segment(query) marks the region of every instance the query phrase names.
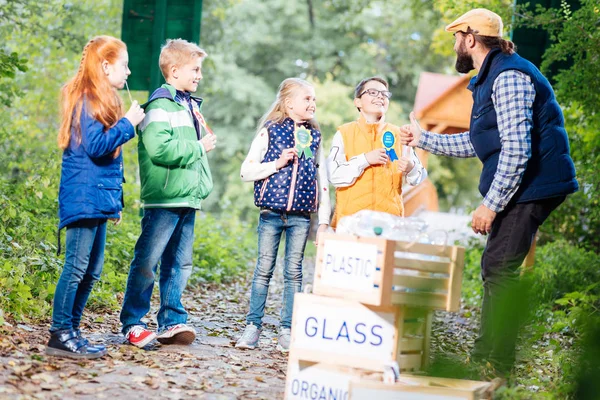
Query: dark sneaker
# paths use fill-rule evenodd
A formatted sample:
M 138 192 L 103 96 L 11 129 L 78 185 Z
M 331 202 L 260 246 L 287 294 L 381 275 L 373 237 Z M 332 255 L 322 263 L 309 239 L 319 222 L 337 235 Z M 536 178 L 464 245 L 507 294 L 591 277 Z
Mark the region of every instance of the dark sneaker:
M 195 340 L 196 334 L 195 330 L 191 327 L 184 324 L 179 324 L 170 327 L 158 335 L 157 338 L 158 341 L 163 344 L 170 344 L 189 345 Z
M 255 349 L 258 345 L 259 338 L 260 336 L 261 330 L 254 325 L 249 323 L 246 327 L 242 335 L 235 345 L 236 348 L 243 349 L 248 349 L 250 350 Z
M 101 357 L 107 354 L 106 348 L 100 349 L 87 345 L 84 339 L 78 336 L 76 331 L 69 329 L 57 331 L 52 333 L 46 348 L 46 354 L 52 356 L 79 359 L 92 359 Z
M 286 353 L 289 351 L 291 338 L 291 329 L 289 328 L 281 328 L 279 332 L 278 339 L 277 350 L 282 351 L 280 352 Z
M 88 339 L 82 336 L 81 332 L 79 329 L 75 329 L 77 330 L 74 330 L 79 338 L 83 340 L 85 344 L 89 347 L 92 347 L 97 349 L 101 351 L 105 351 L 106 350 L 106 346 L 102 344 L 94 344 L 90 343 Z
M 142 348 L 148 344 L 157 337 L 156 333 L 152 332 L 141 325 L 135 325 L 129 329 L 125 336 L 128 342 L 133 345 L 137 347 Z

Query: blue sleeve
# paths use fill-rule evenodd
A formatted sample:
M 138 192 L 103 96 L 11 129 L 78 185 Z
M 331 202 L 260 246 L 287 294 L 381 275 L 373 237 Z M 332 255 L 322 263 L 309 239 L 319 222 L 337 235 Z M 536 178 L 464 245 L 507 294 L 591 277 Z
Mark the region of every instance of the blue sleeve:
M 135 129 L 128 119 L 122 118 L 118 121 L 116 125 L 106 131 L 103 124 L 93 118 L 84 108 L 82 111 L 80 121 L 82 144 L 85 151 L 91 158 L 99 158 L 107 155 L 113 152 L 120 146 L 135 137 Z

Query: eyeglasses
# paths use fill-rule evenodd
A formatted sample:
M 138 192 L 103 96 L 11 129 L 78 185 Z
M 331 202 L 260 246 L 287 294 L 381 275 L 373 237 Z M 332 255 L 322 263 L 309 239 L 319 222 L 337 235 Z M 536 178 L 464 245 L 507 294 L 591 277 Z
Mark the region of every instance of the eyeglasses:
M 376 97 L 380 94 L 389 99 L 392 97 L 392 92 L 384 90 L 368 89 L 364 91 L 357 97 L 362 97 L 365 93 L 369 95 L 369 96 Z

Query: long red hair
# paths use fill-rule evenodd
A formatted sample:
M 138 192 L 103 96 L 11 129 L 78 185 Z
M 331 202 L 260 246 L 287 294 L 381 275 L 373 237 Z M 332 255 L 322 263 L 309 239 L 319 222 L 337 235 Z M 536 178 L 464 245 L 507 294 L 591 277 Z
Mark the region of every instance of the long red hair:
M 71 139 L 71 129 L 74 128 L 75 138 L 79 145 L 81 142 L 81 133 L 80 120 L 84 96 L 87 102 L 86 109 L 95 119 L 103 124 L 106 130 L 112 127 L 124 114 L 122 100 L 115 89 L 110 83 L 102 68 L 102 63 L 105 59 L 109 64 L 115 63 L 119 57 L 122 51 L 126 51 L 126 44 L 120 40 L 110 36 L 97 36 L 90 40 L 84 48 L 79 68 L 75 76 L 64 85 L 61 91 L 61 123 L 58 135 L 58 146 L 64 150 L 69 146 Z M 120 152 L 120 148 L 115 151 L 115 158 Z

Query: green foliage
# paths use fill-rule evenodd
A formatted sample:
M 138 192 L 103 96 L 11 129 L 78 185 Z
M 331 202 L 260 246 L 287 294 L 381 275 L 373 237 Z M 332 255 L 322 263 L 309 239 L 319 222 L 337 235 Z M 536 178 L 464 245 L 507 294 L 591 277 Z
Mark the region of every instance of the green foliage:
M 483 294 L 483 284 L 481 278 L 481 257 L 483 252 L 483 248 L 480 242 L 472 241 L 466 248 L 465 255 L 465 259 L 461 297 L 466 304 L 472 307 L 480 307 Z
M 545 9 L 538 6 L 535 12 L 525 12 L 516 22 L 525 26 L 542 28 L 548 31 L 553 43 L 544 55 L 544 60 L 541 67 L 542 71 L 550 71 L 554 64 L 567 60 L 571 63 L 569 67 L 560 71 L 554 76 L 556 83 L 554 87 L 559 102 L 564 105 L 566 127 L 571 143 L 572 156 L 575 162 L 580 191 L 570 196 L 558 212 L 553 213 L 547 223 L 549 233 L 554 237 L 562 237 L 574 243 L 579 243 L 587 248 L 597 250 L 600 246 L 600 176 L 597 172 L 597 166 L 600 161 L 600 114 L 597 109 L 600 102 L 600 83 L 597 78 L 600 74 L 600 30 L 598 26 L 600 15 L 600 9 L 597 2 L 592 0 L 582 0 L 578 9 L 573 12 L 564 0 L 560 8 Z
M 209 281 L 218 283 L 229 282 L 243 275 L 252 265 L 251 261 L 256 251 L 256 236 L 250 233 L 254 231 L 248 224 L 240 223 L 235 219 L 221 217 L 219 218 L 206 214 L 197 219 L 194 246 L 194 270 L 191 279 L 192 283 L 200 283 Z
M 534 291 L 538 294 L 540 301 L 544 303 L 553 302 L 570 293 L 580 291 L 600 281 L 600 255 L 571 244 L 562 240 L 539 247 L 536 253 L 536 260 L 533 270 Z M 598 286 L 595 291 L 600 293 Z

